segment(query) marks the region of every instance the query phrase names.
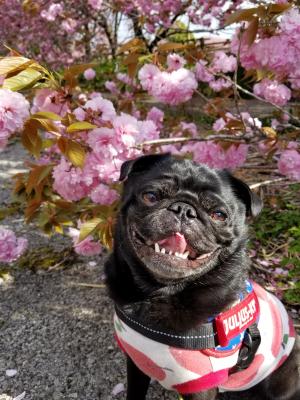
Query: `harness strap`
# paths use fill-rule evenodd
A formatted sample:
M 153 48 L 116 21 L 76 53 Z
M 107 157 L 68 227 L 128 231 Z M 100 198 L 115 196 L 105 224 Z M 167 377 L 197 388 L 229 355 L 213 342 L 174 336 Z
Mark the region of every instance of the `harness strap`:
M 261 342 L 261 337 L 260 332 L 256 323 L 255 323 L 250 326 L 246 330 L 241 349 L 240 349 L 237 363 L 230 371 L 230 373 L 234 373 L 245 369 L 249 367 L 254 358 L 258 348 Z
M 148 325 L 146 326 L 137 320 L 132 318 L 116 305 L 115 306 L 116 314 L 126 325 L 143 335 L 155 341 L 171 346 L 185 349 L 196 350 L 214 348 L 218 345 L 217 340 L 217 332 L 215 332 L 213 323 L 211 322 L 205 323 L 194 329 L 189 330 L 183 335 L 167 330 L 161 331 L 154 327 Z
M 249 332 L 244 341 L 243 351 L 240 353 L 241 365 L 246 365 L 246 361 L 253 355 L 252 360 L 260 343 L 260 335 L 255 323 L 259 315 L 259 303 L 256 295 L 252 290 L 244 299 L 227 310 L 219 314 L 210 322 L 204 323 L 189 330 L 183 334 L 165 329 L 162 330 L 153 324 L 145 324 L 144 321 L 139 319 L 135 313 L 126 311 L 126 307 L 121 307 L 115 305 L 116 314 L 123 322 L 136 331 L 152 340 L 171 346 L 179 348 L 195 350 L 208 349 L 216 348 L 218 346 L 225 347 L 229 344 L 231 339 L 244 332 Z

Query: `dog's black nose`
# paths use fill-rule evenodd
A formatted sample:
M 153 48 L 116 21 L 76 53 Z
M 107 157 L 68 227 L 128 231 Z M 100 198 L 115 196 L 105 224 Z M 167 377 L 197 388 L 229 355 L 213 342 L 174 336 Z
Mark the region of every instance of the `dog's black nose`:
M 175 213 L 180 218 L 182 218 L 184 216 L 188 218 L 188 219 L 192 219 L 197 218 L 197 214 L 195 208 L 192 206 L 186 203 L 182 202 L 178 202 L 171 204 L 167 209 Z

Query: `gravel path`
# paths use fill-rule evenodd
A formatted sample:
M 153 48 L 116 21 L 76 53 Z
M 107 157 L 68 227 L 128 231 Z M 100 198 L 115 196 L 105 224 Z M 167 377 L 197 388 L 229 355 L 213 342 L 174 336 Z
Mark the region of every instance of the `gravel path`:
M 37 273 L 27 269 L 10 268 L 11 280 L 0 283 L 0 400 L 67 400 L 71 399 L 86 400 L 98 400 L 125 399 L 124 391 L 116 395 L 111 394 L 115 386 L 126 382 L 124 357 L 115 344 L 112 328 L 112 305 L 106 294 L 106 290 L 103 284 L 103 258 L 99 257 L 87 259 L 79 258 L 71 266 L 49 272 L 38 268 L 45 255 L 44 249 L 49 247 L 56 251 L 61 252 L 70 245 L 69 240 L 58 235 L 49 238 L 41 233 L 32 225 L 24 225 L 22 214 L 15 214 L 0 221 L 1 225 L 12 228 L 17 234 L 26 236 L 29 241 L 29 250 L 41 249 L 37 264 Z M 10 193 L 12 185 L 12 175 L 23 170 L 24 151 L 20 145 L 13 144 L 0 154 L 0 209 L 10 204 Z M 161 399 L 170 400 L 178 399 L 175 394 L 163 392 L 159 385 L 154 382 L 149 390 L 148 399 L 155 400 Z M 81 284 L 96 284 L 97 287 L 85 286 Z M 238 394 L 235 399 L 241 399 Z M 10 371 L 12 376 L 7 376 Z
M 111 393 L 116 385 L 126 383 L 124 358 L 113 339 L 112 320 L 113 309 L 103 284 L 103 258 L 99 257 L 86 259 L 78 257 L 77 261 L 70 267 L 47 272 L 38 268 L 36 273 L 29 270 L 10 267 L 11 280 L 0 284 L 0 400 L 13 399 L 25 392 L 24 400 L 60 400 L 64 399 L 95 400 L 125 399 L 124 391 L 116 396 Z M 17 234 L 26 236 L 29 241 L 29 251 L 41 248 L 40 259 L 42 263 L 44 249 L 49 247 L 56 251 L 61 251 L 69 246 L 69 239 L 56 235 L 50 238 L 40 232 L 32 225 L 25 225 L 21 214 L 15 214 L 0 221 L 1 226 L 12 228 Z M 16 173 L 24 171 L 22 160 L 25 155 L 23 148 L 17 143 L 6 148 L 0 155 L 0 208 L 7 206 L 11 201 L 12 176 Z M 153 384 L 149 392 L 149 399 L 178 399 L 172 394 L 164 396 L 158 384 Z M 99 287 L 86 287 L 81 284 L 95 284 Z M 9 370 L 13 370 L 14 376 L 8 377 Z

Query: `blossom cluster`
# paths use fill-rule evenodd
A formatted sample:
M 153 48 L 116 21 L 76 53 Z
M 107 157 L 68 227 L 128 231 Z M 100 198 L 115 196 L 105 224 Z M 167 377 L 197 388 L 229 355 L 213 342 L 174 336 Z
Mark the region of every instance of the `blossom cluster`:
M 6 89 L 0 89 L 0 150 L 6 146 L 8 138 L 15 132 L 22 129 L 24 122 L 29 116 L 29 103 L 22 94 Z
M 210 66 L 208 66 L 208 61 L 204 60 L 200 60 L 196 63 L 195 68 L 195 74 L 198 81 L 208 83 L 210 87 L 213 91 L 218 92 L 231 87 L 232 85 L 230 81 L 218 76 L 219 73 L 230 73 L 235 71 L 237 64 L 236 57 L 232 55 L 228 55 L 223 51 L 216 51 Z
M 94 240 L 92 236 L 90 235 L 80 242 L 79 239 L 80 230 L 75 228 L 69 228 L 69 236 L 72 238 L 73 242 L 74 250 L 77 254 L 85 256 L 94 256 L 102 253 L 102 247 L 100 243 Z M 78 225 L 79 229 L 80 227 L 80 222 Z
M 103 26 L 102 11 L 104 7 L 102 0 L 59 0 L 51 0 L 47 1 L 39 0 L 34 1 L 1 0 L 0 15 L 1 20 L 0 29 L 0 36 L 4 44 L 45 64 L 55 67 L 60 67 L 87 60 L 87 56 L 96 57 L 100 46 L 108 52 L 112 51 L 108 48 L 109 41 Z M 1 54 L 3 54 L 4 47 L 2 45 Z
M 172 25 L 176 15 L 186 14 L 192 23 L 208 27 L 219 24 L 223 19 L 225 12 L 231 13 L 238 8 L 243 1 L 239 0 L 193 0 L 189 1 L 175 0 L 135 0 L 129 1 L 123 0 L 119 0 L 118 3 L 121 7 L 122 11 L 129 16 L 132 15 L 142 15 L 145 20 L 145 29 L 150 33 L 156 33 L 161 27 L 168 28 Z
M 5 263 L 10 263 L 16 260 L 23 254 L 27 247 L 27 239 L 23 238 L 24 237 L 17 238 L 12 230 L 4 228 L 5 227 L 0 227 L 0 262 Z
M 299 70 L 300 54 L 300 13 L 298 8 L 294 7 L 284 13 L 279 24 L 278 31 L 273 36 L 259 37 L 250 47 L 243 38 L 240 48 L 240 57 L 242 66 L 248 70 L 252 69 L 265 70 L 273 72 L 279 81 L 286 80 L 290 83 L 292 89 L 300 89 L 300 74 Z M 285 103 L 289 100 L 288 88 L 284 89 L 283 86 L 279 86 L 279 91 L 284 92 L 278 99 L 279 103 L 276 103 L 276 83 L 274 88 L 267 89 L 267 96 L 271 96 L 273 103 L 278 104 L 282 103 L 285 98 Z M 232 42 L 232 51 L 236 53 L 238 51 L 239 41 L 237 36 Z M 269 94 L 273 91 L 274 95 Z M 262 94 L 264 97 L 264 89 Z
M 271 103 L 281 106 L 285 105 L 291 98 L 291 90 L 287 86 L 283 84 L 279 84 L 276 80 L 272 80 L 265 78 L 261 82 L 257 83 L 253 86 L 253 93 L 265 99 Z
M 118 199 L 118 193 L 108 185 L 118 180 L 120 168 L 122 163 L 143 153 L 138 149 L 138 145 L 148 139 L 155 139 L 159 138 L 159 129 L 155 122 L 151 119 L 139 120 L 133 116 L 125 113 L 118 115 L 112 102 L 102 97 L 100 93 L 93 93 L 92 98 L 88 99 L 82 106 L 75 109 L 74 114 L 80 122 L 85 120 L 99 126 L 83 134 L 85 139 L 91 150 L 87 153 L 85 164 L 82 169 L 71 165 L 63 156 L 59 163 L 54 169 L 53 174 L 54 182 L 53 186 L 54 190 L 67 200 L 73 201 L 77 201 L 85 197 L 90 197 L 93 202 L 107 205 L 111 204 Z
M 139 70 L 139 78 L 143 89 L 148 91 L 151 96 L 155 97 L 158 101 L 172 105 L 176 105 L 189 100 L 192 96 L 198 85 L 193 72 L 180 66 L 184 63 L 178 57 L 176 62 L 174 56 L 173 59 L 168 59 L 169 69 L 171 65 L 171 71 L 162 71 L 156 66 L 152 64 L 146 64 Z M 174 64 L 177 66 L 174 69 Z

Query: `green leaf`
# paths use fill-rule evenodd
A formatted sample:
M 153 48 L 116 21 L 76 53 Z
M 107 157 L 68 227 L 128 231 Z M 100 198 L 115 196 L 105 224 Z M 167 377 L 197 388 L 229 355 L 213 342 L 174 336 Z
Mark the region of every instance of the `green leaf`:
M 89 130 L 97 128 L 97 126 L 88 122 L 83 121 L 81 122 L 76 122 L 68 126 L 66 130 L 68 133 L 77 132 L 75 131 L 80 131 Z
M 145 48 L 145 44 L 143 40 L 139 38 L 133 38 L 126 43 L 121 46 L 118 51 L 117 54 L 119 54 L 123 53 L 127 51 L 133 51 L 142 50 Z
M 258 31 L 259 23 L 259 19 L 258 17 L 254 17 L 252 21 L 249 24 L 246 30 L 243 35 L 243 40 L 244 38 L 248 46 L 251 46 L 255 40 Z
M 41 73 L 32 68 L 27 68 L 16 75 L 11 77 L 4 80 L 2 87 L 5 89 L 9 89 L 15 91 L 21 90 L 28 87 L 33 85 L 34 84 L 42 77 Z
M 79 74 L 83 73 L 86 69 L 94 67 L 98 65 L 95 63 L 88 63 L 84 64 L 80 64 L 71 66 L 67 68 L 66 67 L 65 74 L 65 78 L 67 74 L 71 74 L 73 76 L 79 75 Z
M 79 238 L 79 242 L 83 240 L 90 235 L 91 235 L 98 230 L 103 222 L 103 219 L 98 217 L 85 222 L 81 225 Z
M 43 112 L 38 112 L 32 115 L 31 118 L 36 119 L 48 119 L 52 120 L 57 121 L 61 120 L 63 118 L 61 116 L 55 113 L 47 111 L 41 111 Z
M 54 132 L 58 133 L 59 131 L 59 130 L 56 125 L 49 120 L 48 120 L 44 118 L 40 118 L 33 115 L 32 115 L 30 119 L 35 122 L 37 123 L 37 127 L 40 129 L 42 129 L 48 132 Z
M 52 171 L 53 165 L 38 165 L 40 166 L 36 166 L 30 171 L 26 190 L 27 193 L 30 194 L 32 190 L 36 188 L 50 173 Z
M 225 22 L 225 26 L 235 23 L 243 21 L 251 21 L 255 15 L 261 15 L 261 14 L 265 9 L 262 5 L 257 7 L 246 9 L 241 9 L 231 14 L 226 18 Z
M 19 206 L 7 206 L 9 207 L 1 208 L 0 209 L 0 221 L 8 216 L 12 215 L 17 212 L 18 212 L 19 208 Z
M 19 57 L 15 56 L 17 57 L 7 57 L 0 59 L 0 75 L 7 75 L 5 74 L 11 73 L 19 69 L 23 66 L 23 68 L 26 64 L 31 63 L 31 60 L 27 58 L 23 57 Z
M 86 154 L 86 153 L 83 147 L 78 143 L 71 140 L 67 142 L 66 155 L 73 165 L 77 167 L 81 167 L 81 169 L 84 165 Z
M 158 51 L 161 52 L 163 52 L 176 51 L 185 49 L 188 46 L 185 44 L 173 42 L 168 42 L 166 43 L 160 44 L 158 47 Z
M 36 157 L 38 158 L 42 149 L 42 140 L 38 133 L 37 128 L 38 130 L 38 125 L 36 121 L 29 119 L 29 120 L 25 122 L 24 128 L 21 136 L 21 140 L 24 147 L 31 153 Z

